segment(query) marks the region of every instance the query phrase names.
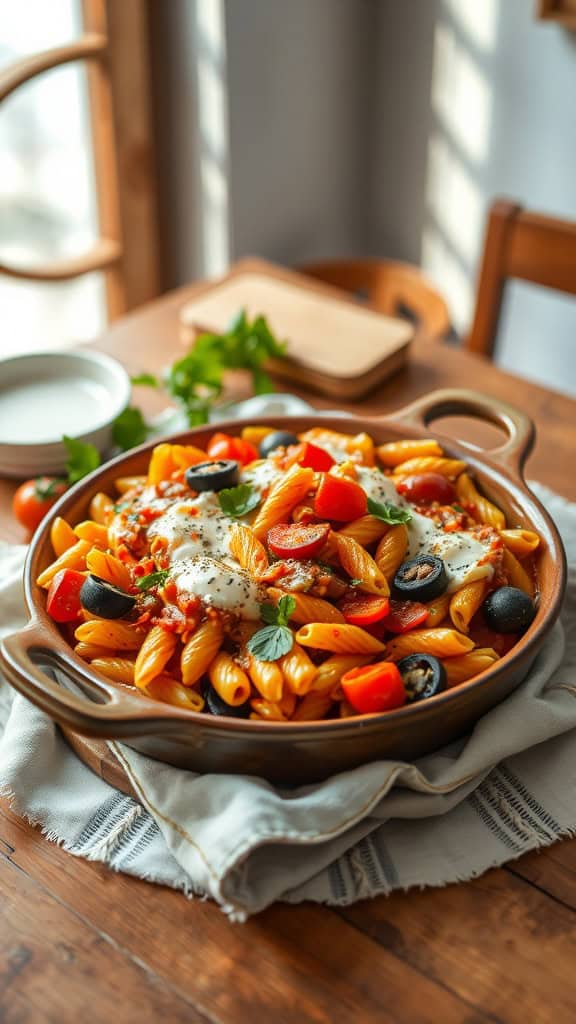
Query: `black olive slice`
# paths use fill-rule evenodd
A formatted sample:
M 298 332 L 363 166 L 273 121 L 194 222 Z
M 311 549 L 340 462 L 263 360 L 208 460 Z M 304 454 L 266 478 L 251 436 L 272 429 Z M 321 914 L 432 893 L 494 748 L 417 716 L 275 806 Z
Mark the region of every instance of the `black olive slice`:
M 239 481 L 239 464 L 235 460 L 223 460 L 207 461 L 191 466 L 185 471 L 185 478 L 189 487 L 197 492 L 216 491 L 236 486 Z
M 399 568 L 394 576 L 393 587 L 397 594 L 410 600 L 426 602 L 434 599 L 444 593 L 448 585 L 448 578 L 445 565 L 442 559 L 430 554 L 421 554 L 412 559 L 405 561 Z
M 265 436 L 259 446 L 259 453 L 262 458 L 266 458 L 271 452 L 280 447 L 286 447 L 299 444 L 298 438 L 292 433 L 284 431 L 276 431 Z
M 80 600 L 83 607 L 99 617 L 107 619 L 116 619 L 124 616 L 133 609 L 136 602 L 136 597 L 122 590 L 111 583 L 91 573 L 86 579 L 80 591 Z
M 205 710 L 213 715 L 234 717 L 239 718 L 248 718 L 251 712 L 251 706 L 249 700 L 240 705 L 232 706 L 226 703 L 220 696 L 208 680 L 205 680 L 202 684 L 201 690 L 205 703 Z
M 409 702 L 413 703 L 433 696 L 446 689 L 447 679 L 446 670 L 442 664 L 436 657 L 424 653 L 409 655 L 400 660 L 397 666 L 402 678 Z
M 482 608 L 485 620 L 488 626 L 496 632 L 501 633 L 521 633 L 525 631 L 532 621 L 536 612 L 534 604 L 530 597 L 517 587 L 503 586 L 489 593 L 483 603 Z

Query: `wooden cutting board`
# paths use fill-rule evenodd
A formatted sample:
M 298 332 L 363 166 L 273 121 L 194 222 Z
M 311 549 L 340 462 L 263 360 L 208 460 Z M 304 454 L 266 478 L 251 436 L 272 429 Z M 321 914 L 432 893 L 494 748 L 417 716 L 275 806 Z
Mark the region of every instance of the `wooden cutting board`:
M 185 344 L 191 344 L 200 330 L 224 331 L 242 308 L 252 318 L 259 313 L 265 315 L 276 336 L 288 342 L 288 359 L 271 361 L 268 368 L 284 379 L 336 398 L 354 400 L 363 396 L 404 365 L 414 332 L 413 326 L 407 321 L 382 315 L 368 308 L 340 299 L 338 293 L 305 291 L 298 286 L 298 274 L 291 275 L 294 280 L 286 280 L 286 275 L 277 278 L 245 271 L 211 287 L 199 297 L 182 307 L 180 316 Z

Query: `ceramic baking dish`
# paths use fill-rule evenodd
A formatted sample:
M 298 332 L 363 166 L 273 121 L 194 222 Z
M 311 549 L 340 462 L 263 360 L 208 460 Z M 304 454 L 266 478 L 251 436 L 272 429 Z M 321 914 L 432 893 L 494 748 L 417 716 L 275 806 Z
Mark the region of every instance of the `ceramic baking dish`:
M 61 724 L 82 735 L 119 739 L 135 749 L 157 759 L 196 771 L 246 773 L 285 783 L 311 782 L 371 761 L 388 758 L 412 759 L 438 748 L 467 732 L 484 713 L 505 698 L 524 679 L 559 613 L 565 585 L 565 558 L 560 537 L 549 515 L 523 482 L 523 466 L 534 440 L 532 421 L 517 409 L 472 391 L 448 390 L 433 393 L 389 416 L 372 418 L 324 416 L 274 418 L 274 425 L 297 433 L 315 424 L 346 432 L 366 430 L 380 443 L 388 440 L 429 436 L 428 424 L 444 415 L 471 415 L 498 425 L 508 436 L 498 448 L 483 453 L 441 438 L 447 453 L 467 461 L 485 493 L 503 509 L 510 524 L 537 530 L 543 542 L 538 553 L 539 603 L 534 622 L 513 649 L 492 667 L 472 680 L 425 701 L 383 714 L 317 722 L 282 723 L 214 717 L 159 703 L 131 689 L 108 682 L 76 655 L 45 611 L 45 594 L 34 582 L 39 572 L 53 560 L 49 535 L 53 516 L 62 515 L 73 523 L 85 519 L 91 497 L 98 491 L 113 491 L 114 477 L 145 473 L 152 445 L 145 445 L 108 463 L 74 487 L 60 500 L 33 540 L 25 567 L 25 598 L 31 622 L 22 630 L 5 639 L 0 648 L 3 671 L 13 686 Z M 203 427 L 173 439 L 203 445 L 213 430 Z M 242 428 L 242 420 L 219 424 L 218 429 L 236 434 Z M 58 670 L 58 682 L 44 671 L 45 666 Z M 272 423 L 270 417 L 252 422 Z

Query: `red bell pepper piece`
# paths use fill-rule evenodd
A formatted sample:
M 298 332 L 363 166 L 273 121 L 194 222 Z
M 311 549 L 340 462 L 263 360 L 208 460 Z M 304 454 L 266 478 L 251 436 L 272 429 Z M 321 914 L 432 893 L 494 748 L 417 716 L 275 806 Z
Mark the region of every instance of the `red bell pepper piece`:
M 382 661 L 377 663 L 353 669 L 343 675 L 341 679 L 341 686 L 346 698 L 353 708 L 360 713 L 373 713 L 392 710 L 406 704 L 406 693 L 400 672 L 394 663 Z
M 364 490 L 355 482 L 343 477 L 334 476 L 330 474 L 323 474 L 314 501 L 314 510 L 318 518 L 346 522 L 360 517 L 367 512 L 367 496 Z

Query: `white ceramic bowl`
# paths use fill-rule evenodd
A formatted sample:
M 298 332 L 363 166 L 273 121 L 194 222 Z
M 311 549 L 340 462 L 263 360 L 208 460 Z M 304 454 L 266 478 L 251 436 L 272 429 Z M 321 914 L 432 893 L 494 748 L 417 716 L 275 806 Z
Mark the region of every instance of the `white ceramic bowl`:
M 7 476 L 22 478 L 40 474 L 56 474 L 64 471 L 67 455 L 62 439 L 62 434 L 94 444 L 102 455 L 112 447 L 112 422 L 128 405 L 130 397 L 130 379 L 122 366 L 109 356 L 93 351 L 66 351 L 39 353 L 0 360 L 0 473 Z

